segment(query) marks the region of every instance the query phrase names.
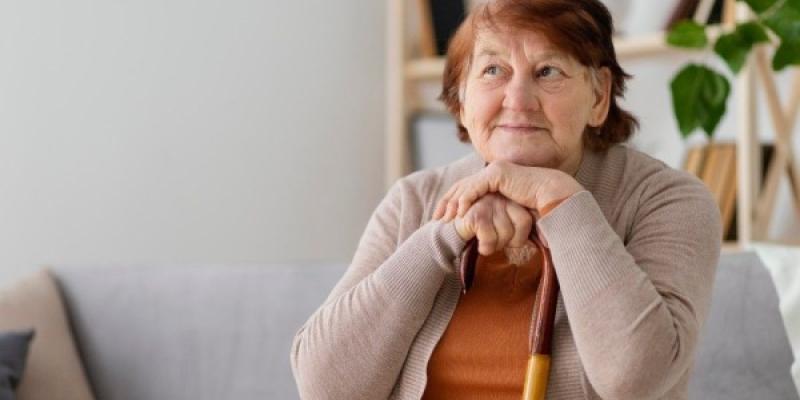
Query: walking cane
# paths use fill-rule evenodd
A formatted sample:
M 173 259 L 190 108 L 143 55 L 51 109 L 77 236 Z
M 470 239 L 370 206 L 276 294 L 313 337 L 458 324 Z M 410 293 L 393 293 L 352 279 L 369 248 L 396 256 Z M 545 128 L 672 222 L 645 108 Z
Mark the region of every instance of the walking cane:
M 559 287 L 549 250 L 538 236 L 535 227 L 529 236 L 543 258 L 542 269 L 542 276 L 539 282 L 533 309 L 529 337 L 529 358 L 525 378 L 522 400 L 544 400 L 549 377 L 552 333 Z M 478 257 L 478 242 L 476 236 L 467 242 L 460 261 L 460 266 L 462 290 L 464 294 L 472 285 L 475 274 L 475 267 Z

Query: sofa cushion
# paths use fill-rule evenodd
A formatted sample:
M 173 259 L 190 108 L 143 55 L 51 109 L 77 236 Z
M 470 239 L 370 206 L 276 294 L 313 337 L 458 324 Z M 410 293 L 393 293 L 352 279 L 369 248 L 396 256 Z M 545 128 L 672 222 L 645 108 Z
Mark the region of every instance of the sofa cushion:
M 764 400 L 787 400 L 798 399 L 798 394 L 790 374 L 790 367 L 793 361 L 792 353 L 779 309 L 776 289 L 771 277 L 755 253 L 749 252 L 725 254 L 721 257 L 715 279 L 710 312 L 702 334 L 689 387 L 689 399 Z
M 773 243 L 753 243 L 751 246 L 771 275 L 777 291 L 782 318 L 795 359 L 792 365 L 792 375 L 796 388 L 800 388 L 800 365 L 798 358 L 800 354 L 800 246 L 790 246 Z
M 29 344 L 34 334 L 33 330 L 15 331 L 0 332 L 0 400 L 15 400 L 15 391 L 23 374 L 28 352 Z
M 65 309 L 57 288 L 50 274 L 44 269 L 18 279 L 10 285 L 0 290 L 0 330 L 16 330 L 33 328 L 36 332 L 36 337 L 31 344 L 25 372 L 17 390 L 17 400 L 85 400 L 93 398 L 71 334 Z

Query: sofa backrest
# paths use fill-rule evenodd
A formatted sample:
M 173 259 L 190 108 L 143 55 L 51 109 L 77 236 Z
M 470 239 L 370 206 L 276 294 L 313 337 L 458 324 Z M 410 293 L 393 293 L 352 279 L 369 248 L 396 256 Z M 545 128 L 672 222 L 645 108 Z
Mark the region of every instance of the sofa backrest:
M 262 266 L 148 267 L 55 267 L 54 271 L 65 299 L 81 354 L 97 398 L 111 400 L 292 399 L 298 398 L 289 363 L 289 355 L 293 335 L 325 298 L 346 268 L 343 264 L 287 265 Z M 690 385 L 690 399 L 799 399 L 789 373 L 793 357 L 781 318 L 774 286 L 768 273 L 754 253 L 724 254 L 717 272 L 710 315 L 704 328 Z
M 148 267 L 54 267 L 53 271 L 65 300 L 79 349 L 97 399 L 122 400 L 284 399 L 299 399 L 290 367 L 289 356 L 293 335 L 325 298 L 347 266 L 339 264 L 287 265 L 262 266 Z

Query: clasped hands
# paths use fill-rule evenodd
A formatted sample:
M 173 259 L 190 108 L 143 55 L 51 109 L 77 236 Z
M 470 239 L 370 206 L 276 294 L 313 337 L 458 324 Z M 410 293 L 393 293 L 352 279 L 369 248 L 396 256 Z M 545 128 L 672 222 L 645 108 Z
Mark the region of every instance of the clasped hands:
M 477 236 L 480 254 L 487 256 L 508 247 L 524 247 L 527 241 L 535 220 L 549 212 L 553 207 L 584 188 L 570 175 L 557 169 L 525 166 L 512 163 L 508 161 L 493 161 L 477 173 L 457 181 L 442 197 L 435 208 L 433 218 L 447 222 L 453 221 L 460 237 L 465 241 Z

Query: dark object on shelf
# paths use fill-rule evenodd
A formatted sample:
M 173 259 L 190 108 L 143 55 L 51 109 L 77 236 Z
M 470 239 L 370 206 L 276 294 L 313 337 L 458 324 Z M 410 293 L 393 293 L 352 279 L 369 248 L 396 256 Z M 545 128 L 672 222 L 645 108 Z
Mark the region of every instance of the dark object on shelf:
M 666 30 L 670 29 L 678 22 L 682 20 L 691 19 L 698 5 L 699 0 L 681 0 L 677 5 L 668 19 L 666 26 Z
M 466 9 L 464 0 L 428 0 L 436 48 L 437 55 L 445 55 L 446 53 L 448 42 L 466 16 Z
M 670 30 L 678 22 L 682 20 L 692 20 L 699 4 L 699 0 L 681 0 L 674 9 L 667 22 L 665 29 Z M 709 14 L 708 20 L 703 23 L 713 24 L 720 23 L 723 18 L 723 12 L 724 0 L 715 0 Z

